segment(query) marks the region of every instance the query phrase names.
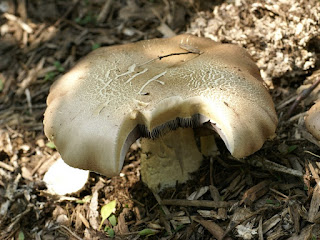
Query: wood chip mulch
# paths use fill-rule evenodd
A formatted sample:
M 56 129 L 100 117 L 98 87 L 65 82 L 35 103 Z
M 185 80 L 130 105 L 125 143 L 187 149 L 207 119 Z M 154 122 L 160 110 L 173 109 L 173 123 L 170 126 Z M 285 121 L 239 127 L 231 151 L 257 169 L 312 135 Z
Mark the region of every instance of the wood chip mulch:
M 120 0 L 76 0 L 70 1 L 58 0 L 20 1 L 2 0 L 0 6 L 0 240 L 9 239 L 112 239 L 134 239 L 269 239 L 320 239 L 320 144 L 304 127 L 304 114 L 320 96 L 320 85 L 314 86 L 320 75 L 320 2 L 315 0 L 259 0 L 211 1 L 189 0 Z M 67 71 L 82 57 L 96 48 L 154 38 L 171 36 L 184 32 L 209 37 L 218 41 L 238 44 L 246 48 L 260 67 L 262 76 L 271 91 L 279 118 L 279 124 L 276 137 L 266 143 L 261 150 L 249 157 L 240 161 L 231 157 L 221 140 L 217 140 L 220 153 L 218 157 L 205 159 L 203 165 L 190 181 L 159 193 L 152 193 L 140 180 L 139 157 L 140 151 L 137 145 L 132 146 L 120 176 L 108 178 L 92 173 L 85 187 L 78 193 L 66 196 L 57 196 L 49 194 L 42 179 L 49 166 L 60 157 L 57 151 L 49 145 L 44 135 L 42 122 L 49 88 L 56 79 Z M 116 199 L 115 224 L 110 220 L 105 220 L 100 231 L 101 207 Z M 302 95 L 311 88 L 308 94 Z

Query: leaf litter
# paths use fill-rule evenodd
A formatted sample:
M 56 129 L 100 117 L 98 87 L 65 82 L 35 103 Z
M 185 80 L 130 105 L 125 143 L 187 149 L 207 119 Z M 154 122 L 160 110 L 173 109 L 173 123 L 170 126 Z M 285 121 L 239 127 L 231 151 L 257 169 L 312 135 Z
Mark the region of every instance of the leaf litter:
M 13 1 L 5 0 L 0 3 L 0 206 L 0 239 L 108 239 L 112 236 L 116 239 L 236 239 L 316 239 L 320 237 L 319 221 L 320 217 L 319 165 L 319 142 L 308 134 L 304 126 L 304 114 L 319 97 L 319 86 L 314 89 L 294 107 L 288 119 L 284 117 L 301 92 L 314 84 L 319 77 L 320 36 L 320 2 L 315 0 L 302 1 L 286 0 L 253 1 L 249 0 L 219 1 L 164 0 L 160 1 L 135 0 L 119 1 L 110 0 L 38 1 Z M 118 177 L 108 178 L 91 173 L 87 184 L 80 192 L 65 196 L 52 195 L 48 192 L 42 179 L 49 166 L 60 157 L 44 135 L 42 122 L 46 98 L 51 84 L 81 58 L 95 48 L 182 33 L 186 31 L 219 41 L 237 44 L 246 48 L 261 69 L 261 74 L 272 94 L 280 121 L 275 139 L 268 141 L 259 152 L 241 162 L 232 158 L 218 140 L 220 155 L 214 159 L 206 159 L 200 169 L 188 183 L 154 194 L 143 185 L 140 180 L 138 144 L 133 145 L 127 155 L 124 168 Z M 116 210 L 108 221 L 106 215 L 101 212 L 106 203 L 116 202 Z M 107 225 L 99 230 L 100 222 Z M 182 46 L 193 52 L 198 50 Z

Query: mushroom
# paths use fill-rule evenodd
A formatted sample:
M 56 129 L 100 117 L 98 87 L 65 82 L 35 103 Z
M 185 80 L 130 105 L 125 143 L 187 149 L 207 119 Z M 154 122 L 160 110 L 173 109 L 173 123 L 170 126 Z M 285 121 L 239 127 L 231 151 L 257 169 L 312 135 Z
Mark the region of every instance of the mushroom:
M 44 119 L 45 134 L 55 145 L 65 162 L 74 167 L 91 170 L 107 176 L 113 176 L 119 174 L 130 145 L 140 137 L 142 150 L 141 169 L 142 180 L 154 191 L 188 180 L 190 173 L 196 171 L 201 164 L 203 157 L 196 136 L 200 135 L 200 141 L 211 148 L 205 147 L 207 153 L 214 152 L 215 140 L 210 136 L 214 130 L 220 135 L 230 153 L 236 158 L 243 158 L 259 150 L 267 138 L 272 137 L 275 133 L 277 118 L 272 100 L 260 76 L 258 68 L 245 50 L 235 45 L 217 43 L 209 39 L 185 34 L 171 38 L 146 40 L 134 43 L 97 49 L 84 58 L 70 71 L 63 76 L 51 87 Z
M 316 103 L 308 110 L 305 120 L 306 127 L 311 134 L 318 140 L 320 140 L 320 101 L 319 101 Z
M 44 175 L 43 180 L 45 183 L 50 194 L 64 195 L 78 192 L 82 189 L 86 182 L 89 176 L 89 171 L 71 167 L 64 162 L 60 157 L 59 159 L 52 164 Z

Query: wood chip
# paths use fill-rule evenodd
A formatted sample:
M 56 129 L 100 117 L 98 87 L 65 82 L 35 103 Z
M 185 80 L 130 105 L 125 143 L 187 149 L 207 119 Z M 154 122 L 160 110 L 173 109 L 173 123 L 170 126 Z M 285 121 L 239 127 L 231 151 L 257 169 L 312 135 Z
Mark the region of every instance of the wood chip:
M 301 211 L 299 204 L 295 202 L 294 202 L 289 205 L 289 212 L 292 220 L 293 220 L 295 232 L 299 234 L 300 232 L 300 216 L 299 212 Z
M 84 224 L 86 228 L 90 228 L 90 225 L 86 218 L 82 215 L 80 211 L 78 213 L 79 218 L 83 224 Z
M 0 168 L 2 168 L 11 172 L 14 172 L 14 167 L 12 167 L 12 166 L 1 161 L 0 162 Z
M 250 206 L 251 205 L 258 199 L 260 198 L 268 192 L 269 190 L 270 181 L 266 180 L 265 180 L 247 190 L 244 194 L 240 203 L 241 204 L 243 203 Z
M 199 223 L 209 231 L 216 239 L 221 240 L 223 239 L 224 234 L 224 230 L 217 224 L 211 221 L 205 220 L 200 217 L 192 217 L 192 221 L 193 220 Z
M 306 240 L 313 239 L 312 236 L 312 231 L 315 225 L 309 225 L 307 226 L 303 229 L 302 230 L 300 234 L 295 234 L 286 240 Z
M 99 216 L 98 207 L 98 191 L 94 191 L 94 192 L 91 199 L 89 207 L 89 222 L 91 226 L 94 230 L 98 230 L 99 225 L 98 220 Z
M 25 31 L 30 34 L 34 31 L 33 30 L 28 24 L 24 22 L 19 18 L 14 15 L 8 13 L 4 13 L 3 16 L 9 20 L 17 22 L 20 27 Z
M 198 190 L 190 194 L 187 198 L 187 200 L 197 200 L 205 194 L 209 189 L 209 187 L 207 186 L 205 186 L 198 189 Z
M 125 220 L 125 216 L 126 214 L 123 210 L 118 217 L 118 222 L 114 229 L 114 230 L 116 233 L 117 234 L 126 234 L 130 232 L 127 224 Z
M 166 23 L 162 22 L 160 25 L 160 26 L 157 27 L 157 29 L 163 36 L 163 37 L 167 38 L 175 36 L 176 34 Z
M 267 221 L 264 222 L 262 228 L 263 226 L 263 232 L 264 234 L 277 225 L 281 220 L 281 215 L 279 214 L 277 214 L 275 215 L 267 220 Z M 283 211 L 287 211 L 287 209 L 286 209 Z
M 99 14 L 97 18 L 97 23 L 103 23 L 106 19 L 110 11 L 111 7 L 113 3 L 113 0 L 107 0 L 103 6 L 102 9 Z
M 309 210 L 308 215 L 308 221 L 310 222 L 314 222 L 316 216 L 319 211 L 320 203 L 320 186 L 318 183 L 314 189 L 313 193 Z

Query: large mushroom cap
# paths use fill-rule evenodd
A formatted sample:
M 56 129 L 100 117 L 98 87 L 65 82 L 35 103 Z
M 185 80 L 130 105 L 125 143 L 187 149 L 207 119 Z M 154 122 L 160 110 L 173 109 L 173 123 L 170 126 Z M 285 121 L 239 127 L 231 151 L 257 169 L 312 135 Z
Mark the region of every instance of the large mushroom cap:
M 132 142 L 141 136 L 156 137 L 167 129 L 178 127 L 188 127 L 210 121 L 211 126 L 217 131 L 234 157 L 241 158 L 251 154 L 259 149 L 267 138 L 274 135 L 277 119 L 272 100 L 260 77 L 258 69 L 246 51 L 234 45 L 217 43 L 211 40 L 188 35 L 180 35 L 172 38 L 147 40 L 134 43 L 97 49 L 84 58 L 69 72 L 62 77 L 52 86 L 47 101 L 48 107 L 45 113 L 44 125 L 47 137 L 54 142 L 63 159 L 71 166 L 95 171 L 108 176 L 118 174 L 122 167 L 125 156 Z
M 313 136 L 319 140 L 320 140 L 320 101 L 319 101 L 311 107 L 307 113 L 307 115 L 305 119 L 305 123 L 308 130 Z

